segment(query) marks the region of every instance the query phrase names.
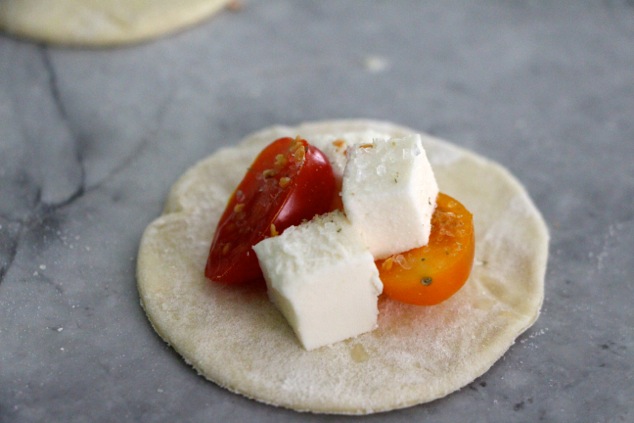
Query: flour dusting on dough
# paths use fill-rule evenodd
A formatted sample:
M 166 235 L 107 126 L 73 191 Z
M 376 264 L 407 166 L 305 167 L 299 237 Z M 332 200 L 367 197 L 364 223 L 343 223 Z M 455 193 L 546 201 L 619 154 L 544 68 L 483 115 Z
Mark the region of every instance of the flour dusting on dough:
M 537 318 L 543 298 L 544 279 L 548 248 L 548 232 L 541 216 L 520 184 L 501 166 L 436 138 L 424 137 L 424 146 L 439 167 L 438 180 L 440 188 L 465 203 L 475 217 L 477 265 L 463 288 L 447 301 L 433 307 L 417 307 L 382 298 L 379 303 L 379 326 L 375 331 L 307 353 L 299 344 L 288 324 L 263 292 L 237 287 L 228 287 L 206 281 L 202 274 L 213 230 L 229 196 L 246 168 L 261 149 L 277 137 L 301 135 L 306 138 L 327 134 L 373 131 L 401 137 L 414 131 L 387 122 L 343 120 L 309 123 L 297 126 L 268 128 L 248 137 L 237 147 L 223 149 L 192 167 L 173 187 L 163 215 L 148 227 L 141 242 L 137 268 L 139 293 L 145 310 L 155 330 L 203 376 L 221 386 L 264 403 L 315 413 L 365 414 L 401 408 L 434 400 L 461 388 L 486 372 Z M 516 225 L 518 216 L 522 217 L 522 225 Z

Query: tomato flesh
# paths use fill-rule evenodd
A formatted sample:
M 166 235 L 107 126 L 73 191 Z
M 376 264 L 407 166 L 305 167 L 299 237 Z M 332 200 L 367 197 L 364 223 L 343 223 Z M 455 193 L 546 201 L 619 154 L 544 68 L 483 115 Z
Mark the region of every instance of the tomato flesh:
M 380 277 L 384 285 L 384 294 L 391 298 L 402 302 L 419 305 L 435 305 L 447 299 L 460 289 L 468 278 L 473 264 L 475 249 L 475 239 L 472 215 L 461 203 L 446 194 L 440 193 L 437 198 L 437 205 L 432 218 L 432 226 L 429 243 L 425 246 L 407 251 L 376 262 Z
M 230 198 L 224 212 L 219 221 L 211 246 L 205 270 L 205 276 L 212 281 L 229 284 L 237 284 L 258 281 L 263 284 L 262 273 L 252 247 L 265 238 L 277 235 L 287 228 L 329 211 L 332 200 L 336 193 L 336 184 L 331 165 L 323 153 L 302 138 L 279 138 L 268 146 L 259 154 Z

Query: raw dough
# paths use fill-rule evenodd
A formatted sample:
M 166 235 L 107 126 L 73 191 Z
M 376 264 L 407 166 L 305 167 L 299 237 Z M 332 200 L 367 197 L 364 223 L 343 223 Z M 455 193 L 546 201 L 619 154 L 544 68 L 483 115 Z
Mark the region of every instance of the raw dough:
M 1 0 L 0 5 L 0 29 L 13 34 L 46 42 L 80 46 L 100 46 L 120 44 L 139 41 L 158 36 L 196 23 L 211 15 L 227 4 L 229 0 L 48 0 Z
M 206 281 L 203 272 L 213 231 L 228 198 L 256 154 L 267 144 L 279 137 L 300 135 L 309 140 L 315 135 L 371 130 L 401 136 L 414 131 L 388 123 L 371 121 L 329 121 L 304 124 L 298 127 L 273 127 L 250 136 L 237 147 L 223 149 L 197 164 L 184 174 L 172 189 L 163 214 L 148 227 L 142 239 L 138 260 L 138 286 L 143 306 L 156 331 L 203 376 L 223 387 L 262 402 L 302 411 L 345 414 L 364 414 L 401 408 L 434 400 L 461 388 L 488 370 L 537 318 L 542 304 L 549 235 L 543 219 L 524 189 L 509 172 L 497 164 L 446 142 L 426 136 L 422 138 L 441 190 L 463 202 L 473 212 L 476 234 L 476 263 L 469 281 L 456 295 L 438 306 L 416 307 L 381 298 L 378 329 L 362 336 L 309 352 L 301 347 L 287 323 L 262 291 L 223 286 Z

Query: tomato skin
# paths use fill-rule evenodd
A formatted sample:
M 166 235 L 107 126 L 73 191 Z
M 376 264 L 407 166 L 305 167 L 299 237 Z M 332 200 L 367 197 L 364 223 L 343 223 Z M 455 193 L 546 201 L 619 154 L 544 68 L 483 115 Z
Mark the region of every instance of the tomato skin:
M 262 274 L 253 246 L 265 238 L 281 233 L 287 228 L 330 210 L 331 200 L 336 193 L 336 184 L 331 165 L 323 153 L 302 138 L 279 138 L 265 148 L 257 157 L 230 198 L 217 226 L 205 269 L 205 276 L 212 281 L 228 284 L 240 284 L 254 282 L 264 285 Z
M 436 209 L 432 217 L 432 226 L 429 243 L 425 246 L 413 249 L 376 262 L 380 277 L 383 283 L 385 295 L 400 302 L 418 305 L 433 305 L 438 304 L 450 297 L 461 288 L 468 279 L 473 264 L 475 251 L 475 238 L 472 215 L 463 205 L 448 195 L 442 193 L 438 195 Z

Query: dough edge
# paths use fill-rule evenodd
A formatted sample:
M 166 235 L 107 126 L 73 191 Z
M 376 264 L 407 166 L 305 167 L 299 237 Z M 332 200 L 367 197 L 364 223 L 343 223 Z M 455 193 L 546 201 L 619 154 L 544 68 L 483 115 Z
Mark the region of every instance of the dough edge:
M 527 265 L 531 270 L 530 304 L 527 310 L 521 313 L 502 308 L 503 319 L 496 314 L 494 319 L 499 327 L 475 328 L 493 339 L 470 355 L 459 346 L 457 355 L 447 354 L 453 365 L 434 369 L 420 368 L 418 376 L 398 374 L 407 371 L 417 372 L 417 359 L 406 356 L 397 360 L 416 362 L 413 366 L 400 363 L 394 368 L 389 358 L 401 351 L 381 350 L 382 337 L 391 337 L 384 342 L 389 347 L 401 347 L 400 340 L 406 343 L 412 339 L 396 339 L 381 329 L 366 335 L 309 353 L 302 351 L 287 328 L 277 328 L 270 344 L 241 340 L 243 347 L 229 346 L 225 348 L 263 347 L 270 348 L 276 342 L 288 342 L 277 355 L 294 351 L 286 360 L 296 360 L 297 365 L 333 364 L 337 369 L 330 372 L 332 380 L 317 386 L 310 383 L 303 392 L 293 394 L 287 387 L 298 388 L 295 382 L 305 380 L 297 376 L 285 387 L 286 379 L 275 373 L 272 380 L 267 380 L 266 369 L 257 369 L 257 358 L 250 369 L 229 369 L 218 362 L 210 366 L 208 358 L 199 356 L 209 352 L 174 332 L 176 326 L 181 333 L 190 323 L 167 321 L 155 294 L 157 284 L 162 287 L 171 281 L 161 279 L 165 272 L 152 270 L 159 264 L 157 258 L 160 254 L 156 234 L 161 232 L 162 226 L 182 222 L 200 211 L 186 197 L 192 185 L 211 161 L 227 160 L 226 156 L 254 157 L 265 144 L 280 136 L 299 134 L 309 139 L 310 134 L 346 132 L 370 129 L 400 136 L 417 131 L 387 122 L 367 120 L 341 120 L 305 123 L 296 127 L 276 126 L 259 131 L 247 137 L 237 146 L 222 149 L 192 167 L 174 184 L 166 203 L 164 214 L 147 227 L 140 244 L 137 274 L 141 302 L 156 332 L 204 377 L 229 390 L 261 402 L 302 411 L 341 414 L 365 414 L 407 407 L 440 398 L 468 384 L 486 372 L 512 345 L 517 337 L 537 320 L 543 299 L 543 289 L 548 250 L 548 230 L 539 212 L 520 183 L 503 167 L 471 152 L 423 134 L 425 146 L 431 156 L 435 152 L 445 156 L 437 166 L 451 170 L 465 160 L 493 173 L 502 185 L 522 198 L 521 211 L 527 215 L 535 230 L 533 242 L 536 247 L 534 256 Z M 376 364 L 371 370 L 397 378 L 399 387 L 377 386 L 363 389 L 356 397 L 352 392 L 355 386 L 371 384 L 376 378 L 361 368 L 364 364 L 349 360 L 350 352 L 359 344 Z M 434 307 L 422 309 L 382 300 L 379 325 L 386 320 L 385 313 L 392 314 L 398 326 L 400 314 L 427 322 L 433 321 Z M 469 280 L 470 290 L 464 290 L 442 305 L 444 317 L 470 301 L 468 297 L 479 287 Z M 264 322 L 284 325 L 283 319 L 276 317 L 274 307 L 255 300 L 258 306 L 271 307 Z M 219 355 L 243 358 L 244 352 L 229 351 Z M 274 354 L 264 354 L 273 361 L 269 365 L 285 365 L 273 358 Z M 475 307 L 475 311 L 486 321 L 488 315 Z M 496 298 L 487 294 L 484 298 L 490 305 Z M 212 328 L 207 328 L 208 336 L 217 336 Z M 214 347 L 234 344 L 219 341 Z M 209 291 L 209 284 L 198 293 Z M 314 360 L 305 358 L 310 354 L 315 354 Z M 449 342 L 462 343 L 449 337 Z
M 4 0 L 0 5 L 0 29 L 16 36 L 64 46 L 87 47 L 107 47 L 147 41 L 194 25 L 216 13 L 228 4 L 231 0 L 188 0 L 184 2 L 170 2 L 163 0 L 130 0 L 125 4 L 132 4 L 127 14 L 125 7 L 113 0 L 97 0 L 98 5 L 91 9 L 90 1 L 79 0 Z

